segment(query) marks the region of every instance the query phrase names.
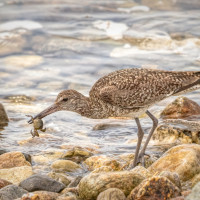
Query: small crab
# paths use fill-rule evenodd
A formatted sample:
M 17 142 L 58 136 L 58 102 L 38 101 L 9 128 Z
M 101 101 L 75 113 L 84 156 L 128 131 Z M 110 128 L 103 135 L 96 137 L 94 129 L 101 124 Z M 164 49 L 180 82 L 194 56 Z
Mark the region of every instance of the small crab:
M 46 130 L 46 128 L 43 128 L 43 121 L 42 120 L 38 118 L 34 119 L 33 116 L 29 115 L 26 115 L 27 117 L 31 117 L 31 119 L 33 123 L 34 130 L 32 133 L 32 129 L 30 132 L 33 137 L 37 136 L 38 138 L 39 136 L 38 130 L 39 130 L 43 132 L 47 131 Z

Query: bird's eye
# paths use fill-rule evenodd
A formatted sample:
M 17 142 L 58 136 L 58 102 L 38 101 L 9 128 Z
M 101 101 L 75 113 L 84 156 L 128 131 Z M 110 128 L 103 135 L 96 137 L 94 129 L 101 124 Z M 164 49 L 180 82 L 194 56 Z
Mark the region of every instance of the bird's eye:
M 63 101 L 68 101 L 68 98 L 63 98 Z

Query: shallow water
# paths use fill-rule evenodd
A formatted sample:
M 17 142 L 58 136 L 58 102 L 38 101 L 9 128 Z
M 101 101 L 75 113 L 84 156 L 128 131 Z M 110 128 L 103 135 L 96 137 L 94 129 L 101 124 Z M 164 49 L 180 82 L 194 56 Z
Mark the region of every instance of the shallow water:
M 81 1 L 59 0 L 50 1 L 44 0 L 1 0 L 0 6 L 0 100 L 6 108 L 10 120 L 9 125 L 0 132 L 0 149 L 22 151 L 27 153 L 34 154 L 41 152 L 56 151 L 60 150 L 63 145 L 71 145 L 88 146 L 96 148 L 101 152 L 111 154 L 128 153 L 135 149 L 137 134 L 136 126 L 133 120 L 116 120 L 112 119 L 100 120 L 86 119 L 75 113 L 61 112 L 50 115 L 44 119 L 47 135 L 41 138 L 35 138 L 26 144 L 22 142 L 31 138 L 30 131 L 32 127 L 27 122 L 26 114 L 34 115 L 53 103 L 60 90 L 67 89 L 75 89 L 82 93 L 87 95 L 91 87 L 98 78 L 114 70 L 130 67 L 149 67 L 170 70 L 199 70 L 200 64 L 200 1 L 188 1 L 184 0 L 170 1 L 155 1 L 139 0 L 135 1 L 115 0 L 94 1 L 90 0 Z M 91 130 L 97 123 L 109 123 L 123 125 L 112 129 L 95 131 Z M 174 97 L 166 100 L 151 108 L 152 112 L 157 116 L 167 103 L 171 101 Z M 184 95 L 200 103 L 198 91 Z M 142 122 L 146 132 L 151 128 L 151 121 L 147 118 L 143 118 Z M 29 97 L 16 100 L 8 97 L 14 95 L 25 95 Z

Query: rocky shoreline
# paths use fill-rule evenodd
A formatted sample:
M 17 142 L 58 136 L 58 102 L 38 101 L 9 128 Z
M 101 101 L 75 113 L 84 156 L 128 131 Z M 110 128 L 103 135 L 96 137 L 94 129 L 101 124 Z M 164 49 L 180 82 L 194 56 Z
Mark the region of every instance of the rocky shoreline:
M 0 200 L 11 200 L 15 199 L 20 200 L 158 200 L 162 199 L 185 200 L 193 200 L 200 199 L 199 189 L 200 191 L 200 137 L 198 125 L 198 121 L 192 121 L 185 119 L 185 116 L 189 117 L 198 114 L 196 109 L 192 101 L 185 98 L 180 97 L 167 108 L 162 113 L 162 117 L 170 119 L 170 112 L 173 120 L 164 121 L 158 126 L 151 143 L 159 145 L 169 144 L 167 148 L 157 156 L 152 155 L 145 157 L 145 167 L 138 166 L 130 170 L 128 169 L 129 165 L 133 162 L 134 154 L 123 154 L 112 156 L 100 154 L 97 149 L 76 146 L 72 146 L 61 151 L 37 155 L 29 155 L 22 152 L 7 152 L 0 148 Z M 1 111 L 1 122 L 9 122 L 6 112 Z M 178 105 L 178 114 L 175 115 L 175 111 Z M 46 170 L 41 171 L 42 166 Z M 3 117 L 4 112 L 5 114 L 5 121 Z M 192 105 L 194 109 L 189 109 Z M 41 168 L 36 168 L 40 164 Z M 179 127 L 180 124 L 185 126 Z

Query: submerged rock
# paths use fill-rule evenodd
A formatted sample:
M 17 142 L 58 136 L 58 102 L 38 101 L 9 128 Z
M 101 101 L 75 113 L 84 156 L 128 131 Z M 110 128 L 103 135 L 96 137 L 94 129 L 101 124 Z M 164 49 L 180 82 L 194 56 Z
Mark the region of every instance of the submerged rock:
M 177 187 L 168 179 L 165 177 L 155 176 L 145 180 L 135 188 L 133 189 L 127 199 L 128 200 L 151 200 L 170 199 L 174 197 L 182 195 L 181 194 L 181 192 L 179 188 Z
M 80 181 L 79 186 L 79 192 L 80 198 L 84 199 L 85 200 L 96 200 L 96 199 L 99 194 L 107 189 L 112 188 L 117 188 L 123 191 L 125 195 L 128 195 L 132 189 L 141 183 L 141 181 L 145 179 L 145 176 L 141 175 L 141 174 L 129 171 L 121 171 L 119 172 L 98 173 L 92 173 L 86 176 Z
M 73 172 L 77 170 L 78 169 L 80 169 L 80 166 L 74 162 L 69 160 L 58 160 L 54 162 L 53 162 L 51 166 L 52 169 L 57 172 Z
M 185 97 L 178 97 L 176 100 L 171 103 L 162 111 L 161 116 L 163 118 L 168 119 L 172 118 L 176 119 L 181 118 L 185 118 L 194 115 L 199 115 L 200 113 L 200 106 L 195 102 Z
M 0 169 L 9 168 L 24 166 L 31 166 L 31 164 L 26 160 L 24 155 L 20 152 L 7 152 L 9 153 L 5 153 L 1 155 L 0 156 Z
M 71 160 L 77 163 L 79 163 L 85 160 L 94 154 L 91 153 L 91 152 L 86 149 L 85 149 L 81 147 L 74 147 L 73 149 L 68 151 L 64 154 L 62 158 L 64 159 Z
M 19 167 L 15 167 L 6 169 L 0 169 L 0 178 L 4 179 L 13 183 L 14 184 L 19 184 L 19 183 L 32 175 L 33 175 L 32 167 L 28 166 L 23 166 Z
M 20 186 L 30 192 L 38 190 L 41 190 L 53 192 L 59 192 L 65 188 L 65 185 L 48 177 L 49 176 L 39 174 L 35 174 L 20 183 Z
M 98 195 L 97 200 L 126 200 L 126 196 L 124 194 L 120 189 L 114 188 L 110 188 L 102 192 Z
M 168 171 L 175 172 L 179 175 L 181 181 L 186 181 L 190 179 L 196 174 L 200 172 L 200 156 L 199 158 L 200 152 L 200 145 L 194 144 L 184 144 L 186 145 L 181 145 L 173 147 L 170 149 L 161 157 L 148 168 L 152 174 L 153 173 L 164 171 Z
M 186 197 L 186 200 L 199 200 L 200 198 L 200 182 L 198 182 L 193 188 L 191 193 Z
M 21 198 L 23 194 L 29 193 L 27 191 L 20 187 L 15 185 L 9 185 L 1 189 L 0 190 L 0 199 L 3 200 L 13 200 L 17 198 Z

